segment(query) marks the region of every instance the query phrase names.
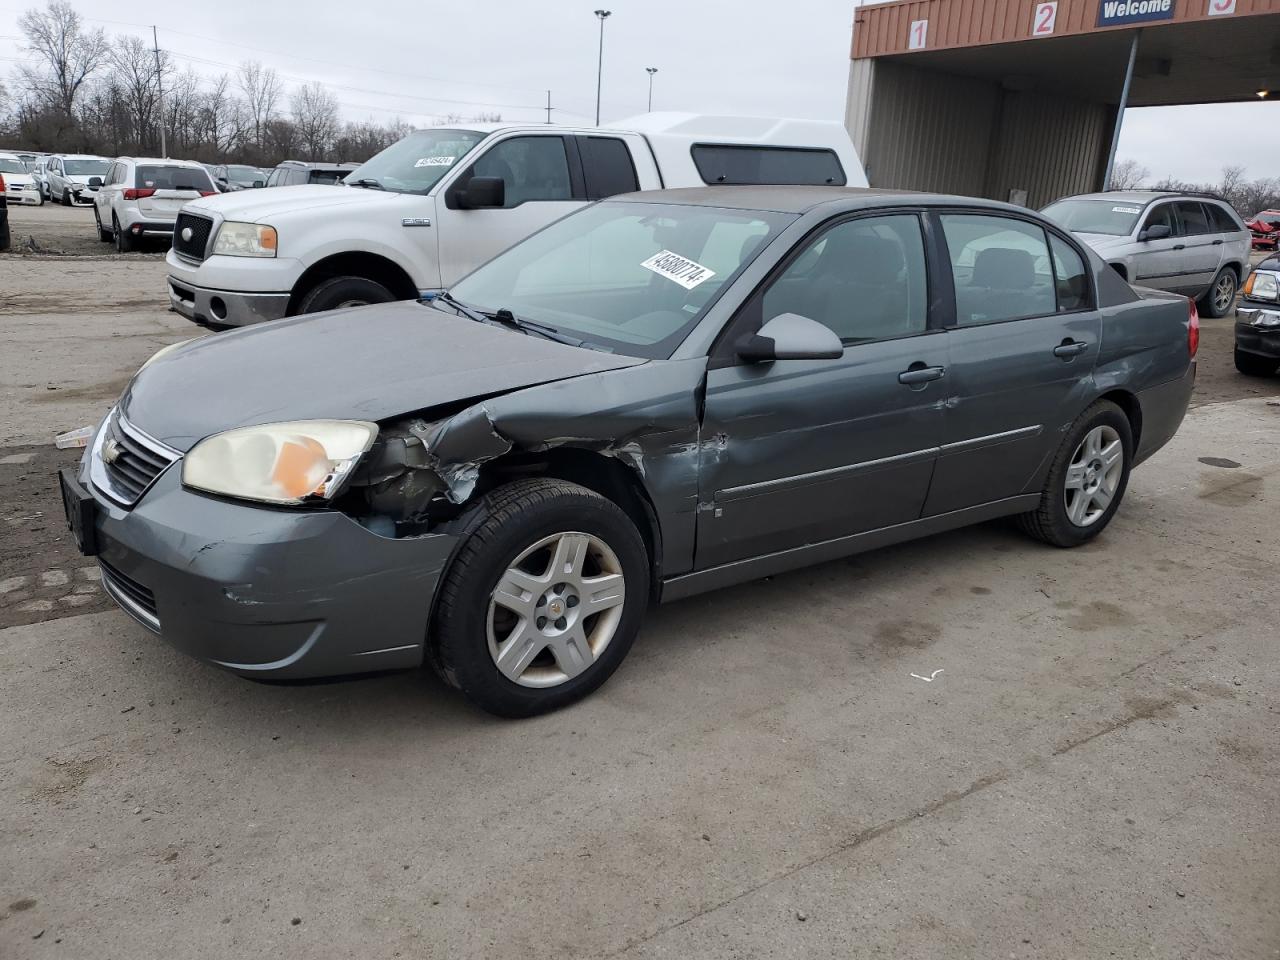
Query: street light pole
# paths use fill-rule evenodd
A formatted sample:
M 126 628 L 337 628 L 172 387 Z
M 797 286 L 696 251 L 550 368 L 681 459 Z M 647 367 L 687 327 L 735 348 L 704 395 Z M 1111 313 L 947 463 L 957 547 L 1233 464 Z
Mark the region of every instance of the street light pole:
M 658 68 L 654 67 L 646 67 L 645 69 L 649 76 L 648 110 L 648 112 L 652 112 L 653 77 L 658 72 Z
M 603 39 L 604 21 L 611 15 L 611 11 L 597 8 L 594 12 L 600 23 L 598 68 L 597 83 L 596 118 L 596 127 L 600 125 L 600 112 L 602 77 L 603 49 Z

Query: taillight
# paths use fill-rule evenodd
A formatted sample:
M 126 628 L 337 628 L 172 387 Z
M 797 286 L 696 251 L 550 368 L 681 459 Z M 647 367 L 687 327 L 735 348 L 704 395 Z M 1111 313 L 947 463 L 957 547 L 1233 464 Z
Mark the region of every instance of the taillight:
M 6 188 L 5 182 L 2 174 L 0 174 L 0 192 L 4 191 Z
M 152 197 L 156 193 L 156 189 L 150 189 L 126 188 L 123 194 L 123 198 L 127 200 L 135 200 Z
M 1188 350 L 1190 359 L 1194 360 L 1197 356 L 1200 336 L 1200 323 L 1195 300 L 1188 300 L 1189 308 L 1188 335 Z

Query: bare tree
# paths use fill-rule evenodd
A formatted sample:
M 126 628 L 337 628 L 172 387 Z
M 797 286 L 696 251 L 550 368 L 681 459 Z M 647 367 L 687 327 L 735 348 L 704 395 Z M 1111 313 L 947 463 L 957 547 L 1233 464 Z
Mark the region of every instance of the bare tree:
M 339 107 L 336 98 L 317 80 L 298 88 L 291 100 L 291 112 L 298 137 L 312 161 L 321 158 L 335 138 L 338 130 Z
M 1113 170 L 1109 190 L 1133 190 L 1139 188 L 1151 175 L 1150 170 L 1133 159 L 1125 159 L 1116 163 Z
M 102 29 L 84 31 L 80 16 L 65 0 L 50 0 L 45 10 L 31 9 L 18 18 L 18 25 L 26 40 L 24 49 L 38 57 L 41 63 L 35 66 L 22 65 L 17 73 L 29 89 L 48 106 L 56 107 L 66 121 L 73 122 L 77 95 L 88 78 L 107 61 L 107 43 Z
M 252 123 L 254 144 L 260 148 L 264 146 L 268 127 L 275 118 L 284 87 L 274 69 L 264 66 L 259 61 L 245 61 L 240 66 L 238 79 L 240 88 L 244 96 L 247 110 Z
M 159 82 L 163 76 L 168 87 L 167 76 L 171 69 L 166 53 L 161 52 L 161 74 L 157 74 L 157 66 L 154 51 L 139 38 L 131 34 L 118 37 L 110 50 L 111 73 L 109 82 L 115 87 L 127 113 L 132 130 L 132 140 L 144 150 L 158 149 L 160 118 L 158 114 Z

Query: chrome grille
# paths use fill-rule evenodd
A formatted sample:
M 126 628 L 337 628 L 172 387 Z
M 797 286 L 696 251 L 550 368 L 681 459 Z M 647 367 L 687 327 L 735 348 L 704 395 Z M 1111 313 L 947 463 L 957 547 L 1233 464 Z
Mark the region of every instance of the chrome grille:
M 124 506 L 132 506 L 164 470 L 179 457 L 178 453 L 150 438 L 127 423 L 117 410 L 113 410 L 96 439 L 90 466 L 90 474 L 95 486 L 112 499 Z
M 154 595 L 151 590 L 121 572 L 99 557 L 99 563 L 102 580 L 105 589 L 121 608 L 149 629 L 159 632 L 160 626 Z
M 189 260 L 202 262 L 207 256 L 207 248 L 213 225 L 212 219 L 192 213 L 180 212 L 175 221 L 173 236 L 173 249 L 180 256 Z M 186 231 L 190 231 L 189 239 Z

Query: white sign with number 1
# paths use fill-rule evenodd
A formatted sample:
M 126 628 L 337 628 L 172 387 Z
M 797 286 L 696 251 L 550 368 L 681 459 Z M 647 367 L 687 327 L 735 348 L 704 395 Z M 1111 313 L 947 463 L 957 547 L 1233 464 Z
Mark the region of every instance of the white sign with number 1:
M 925 49 L 927 43 L 928 23 L 928 19 L 912 21 L 910 29 L 908 49 L 913 50 Z
M 1057 0 L 1051 2 L 1041 2 L 1035 8 L 1032 30 L 1032 37 L 1041 37 L 1050 36 L 1054 33 L 1056 26 L 1056 19 L 1058 4 Z

